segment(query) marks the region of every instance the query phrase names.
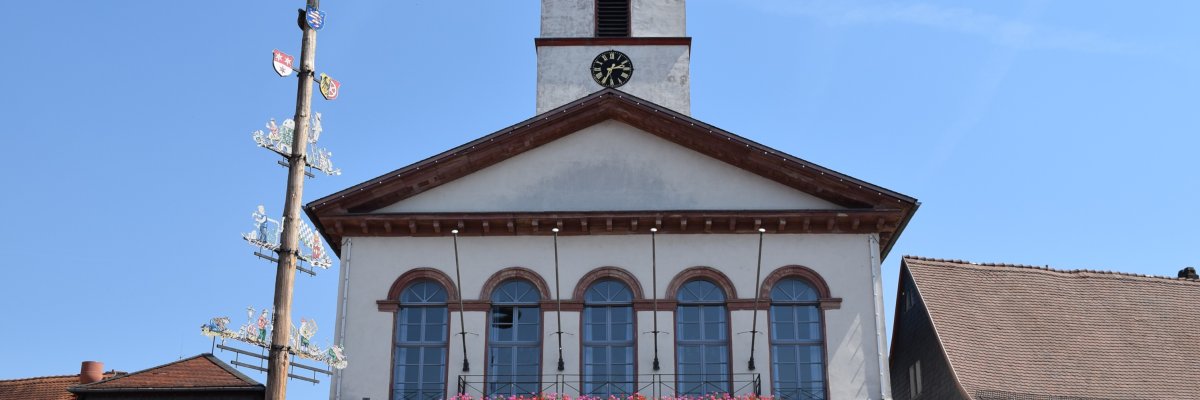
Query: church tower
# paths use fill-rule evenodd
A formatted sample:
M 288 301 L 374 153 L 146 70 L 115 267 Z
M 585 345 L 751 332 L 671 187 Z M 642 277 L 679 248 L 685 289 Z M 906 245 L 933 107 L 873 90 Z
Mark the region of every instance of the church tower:
M 537 53 L 537 114 L 542 113 L 606 88 L 614 88 L 690 116 L 690 50 L 691 38 L 686 36 L 685 0 L 541 0 L 541 35 L 535 41 Z

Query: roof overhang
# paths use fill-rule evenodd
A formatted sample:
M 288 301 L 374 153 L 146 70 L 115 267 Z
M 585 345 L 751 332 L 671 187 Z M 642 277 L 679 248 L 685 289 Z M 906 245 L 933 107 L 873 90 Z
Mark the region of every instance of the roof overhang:
M 451 229 L 458 229 L 460 235 L 550 235 L 552 226 L 574 234 L 631 234 L 641 227 L 654 227 L 678 233 L 749 233 L 761 228 L 777 233 L 878 233 L 882 256 L 886 255 L 919 206 L 917 200 L 787 154 L 614 89 L 605 89 L 455 148 L 306 204 L 305 212 L 339 255 L 342 238 L 353 236 L 428 236 L 449 235 Z M 606 120 L 616 120 L 697 152 L 846 208 L 841 210 L 681 210 L 479 213 L 426 213 L 414 214 L 374 213 L 380 209 L 462 177 Z

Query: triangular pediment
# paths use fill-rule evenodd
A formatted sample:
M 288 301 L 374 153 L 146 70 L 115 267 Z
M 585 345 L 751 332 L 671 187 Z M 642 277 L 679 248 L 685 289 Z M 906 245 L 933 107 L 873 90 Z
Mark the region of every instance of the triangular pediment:
M 807 232 L 814 221 L 822 222 L 828 232 L 865 231 L 880 232 L 884 253 L 918 207 L 916 200 L 778 151 L 614 89 L 606 89 L 448 151 L 309 203 L 304 209 L 336 250 L 337 240 L 345 234 L 346 217 L 361 216 L 356 234 L 372 235 L 371 224 L 381 224 L 388 236 L 404 230 L 396 225 L 406 224 L 410 233 L 420 234 L 423 228 L 415 219 L 437 213 L 436 219 L 459 212 L 451 223 L 460 226 L 478 214 L 520 213 L 537 233 L 539 213 L 585 212 L 591 218 L 602 212 L 672 212 L 683 223 L 696 216 L 752 212 L 755 230 L 764 218 L 778 220 L 781 231 L 791 218 L 797 218 Z M 798 211 L 837 212 L 830 217 L 802 216 Z M 744 229 L 733 217 L 727 217 L 730 232 Z M 336 220 L 338 224 L 331 234 L 324 222 Z M 441 223 L 433 221 L 432 231 L 441 234 Z M 872 215 L 852 216 L 849 211 L 868 212 Z M 509 233 L 520 234 L 509 222 Z M 485 222 L 481 234 L 491 232 Z
M 843 207 L 697 152 L 615 120 L 607 120 L 588 127 L 475 172 L 374 211 L 381 213 L 462 212 L 618 211 L 649 210 L 733 210 L 838 209 Z

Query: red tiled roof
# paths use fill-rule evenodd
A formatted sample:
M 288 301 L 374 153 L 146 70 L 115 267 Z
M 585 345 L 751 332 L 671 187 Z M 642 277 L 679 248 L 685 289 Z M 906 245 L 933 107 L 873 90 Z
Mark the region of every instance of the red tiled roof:
M 907 257 L 903 260 L 928 311 L 954 373 L 964 389 L 975 398 L 987 392 L 1108 399 L 1200 399 L 1200 280 L 1085 270 L 1054 270 L 1048 268 Z
M 51 376 L 6 380 L 0 380 L 0 399 L 45 400 L 72 400 L 76 397 L 68 391 L 68 388 L 79 384 L 80 380 L 79 375 L 71 375 Z M 113 377 L 114 373 L 104 373 L 104 379 Z
M 118 391 L 152 389 L 202 389 L 225 388 L 242 388 L 253 389 L 262 385 L 237 371 L 212 355 L 207 353 L 122 376 L 72 388 L 71 391 L 77 393 L 97 391 Z

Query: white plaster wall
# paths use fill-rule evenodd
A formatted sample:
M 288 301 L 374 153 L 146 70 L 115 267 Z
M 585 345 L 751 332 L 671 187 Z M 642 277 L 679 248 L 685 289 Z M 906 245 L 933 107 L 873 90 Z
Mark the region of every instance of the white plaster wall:
M 632 36 L 637 37 L 681 37 L 686 36 L 685 14 L 685 0 L 633 0 L 631 4 Z
M 581 342 L 580 323 L 580 313 L 573 311 L 562 311 L 562 329 L 565 333 L 562 338 L 564 366 L 563 374 L 572 374 L 576 375 L 581 373 L 580 346 Z M 558 353 L 558 338 L 555 332 L 559 329 L 556 325 L 557 317 L 556 308 L 552 305 L 543 308 L 543 348 L 542 367 L 543 375 L 548 377 L 560 373 L 557 369 Z M 554 291 L 552 274 L 546 278 L 552 292 Z M 565 298 L 570 296 L 569 289 L 563 288 Z
M 447 398 L 457 390 L 457 383 L 460 375 L 483 375 L 487 357 L 484 353 L 486 340 L 485 331 L 488 321 L 488 312 L 468 311 L 461 316 L 467 328 L 467 356 L 470 366 L 470 371 L 463 372 L 463 354 L 462 339 L 459 333 L 463 331 L 459 322 L 460 316 L 458 312 L 451 312 L 449 316 L 451 320 L 448 357 L 447 392 Z M 349 399 L 358 399 L 361 397 L 349 397 Z
M 590 65 L 594 58 L 603 51 L 616 50 L 628 55 L 634 67 L 633 75 L 627 83 L 617 89 L 686 115 L 690 115 L 690 47 L 685 45 L 653 45 L 627 46 L 542 46 L 537 48 L 537 97 L 536 112 L 540 114 L 603 89 L 590 75 Z
M 651 383 L 650 378 L 646 375 L 658 373 L 665 374 L 673 374 L 675 370 L 674 357 L 674 311 L 672 307 L 660 306 L 658 314 L 658 330 L 665 333 L 658 334 L 658 339 L 660 367 L 658 371 L 653 370 L 654 341 L 656 336 L 650 333 L 654 328 L 653 323 L 654 311 L 637 311 L 636 341 L 638 360 L 635 370 L 639 377 L 639 388 Z M 650 281 L 646 281 L 642 283 L 647 299 L 650 295 Z M 660 290 L 659 297 L 664 294 Z M 651 393 L 643 393 L 650 397 Z
M 870 235 L 819 235 L 777 234 L 764 237 L 763 277 L 777 267 L 793 264 L 804 265 L 822 274 L 834 296 L 843 298 L 841 309 L 825 311 L 829 384 L 834 399 L 880 399 L 882 350 L 877 335 L 883 333 L 875 313 Z M 353 272 L 346 312 L 338 315 L 346 320 L 345 349 L 351 365 L 343 371 L 341 399 L 388 398 L 393 314 L 378 311 L 376 301 L 384 298 L 394 279 L 413 267 L 439 268 L 454 276 L 454 256 L 450 238 L 371 238 L 354 238 Z M 757 235 L 698 234 L 678 235 L 662 232 L 657 236 L 659 277 L 657 292 L 661 297 L 672 277 L 689 266 L 709 266 L 721 270 L 732 280 L 739 299 L 753 296 Z M 462 237 L 459 241 L 465 298 L 478 298 L 484 281 L 493 273 L 505 267 L 522 266 L 541 274 L 553 290 L 553 249 L 550 237 Z M 572 236 L 559 238 L 562 292 L 570 294 L 583 274 L 599 266 L 617 266 L 632 272 L 650 294 L 650 239 L 648 235 L 621 236 Z M 472 374 L 481 374 L 486 364 L 482 351 L 486 336 L 486 312 L 467 313 L 467 330 L 479 335 L 468 336 Z M 750 311 L 737 311 L 732 314 L 734 354 L 731 364 L 735 372 L 745 372 L 749 337 L 735 333 L 749 330 Z M 564 337 L 564 353 L 570 373 L 578 373 L 579 319 L 577 313 L 564 313 L 564 330 L 577 334 Z M 650 312 L 638 312 L 639 373 L 651 373 L 652 335 L 639 334 L 650 330 Z M 544 336 L 543 363 L 547 381 L 552 381 L 557 357 L 554 336 Z M 660 337 L 660 355 L 663 373 L 673 373 L 673 334 Z M 452 391 L 461 362 L 460 343 L 451 342 L 448 381 Z M 765 334 L 758 350 L 758 372 L 767 377 L 770 367 Z M 675 330 L 670 312 L 660 312 L 660 329 L 669 332 Z M 553 332 L 554 313 L 545 313 L 545 331 Z M 766 330 L 765 314 L 761 315 L 759 330 Z M 453 314 L 453 332 L 457 331 L 457 314 Z M 764 380 L 764 389 L 769 388 L 769 380 Z
M 763 385 L 762 389 L 764 394 L 770 394 L 770 386 L 766 384 L 770 382 L 769 335 L 768 315 L 769 303 L 763 302 L 760 307 L 757 331 L 762 332 L 757 335 L 754 351 L 756 370 L 748 370 L 748 363 L 751 352 L 751 329 L 753 321 L 753 310 L 738 310 L 730 312 L 732 357 L 730 361 L 731 371 L 736 374 L 757 373 L 761 374 Z M 738 380 L 744 380 L 745 376 L 735 376 L 734 389 L 741 393 L 750 393 L 749 388 L 742 388 Z M 748 293 L 742 297 L 750 297 Z
M 541 37 L 589 37 L 594 36 L 595 21 L 594 16 L 595 9 L 593 0 L 541 0 Z
M 834 204 L 685 148 L 617 121 L 606 121 L 387 207 L 377 212 L 546 211 L 623 210 L 682 210 L 827 209 L 842 208 Z

